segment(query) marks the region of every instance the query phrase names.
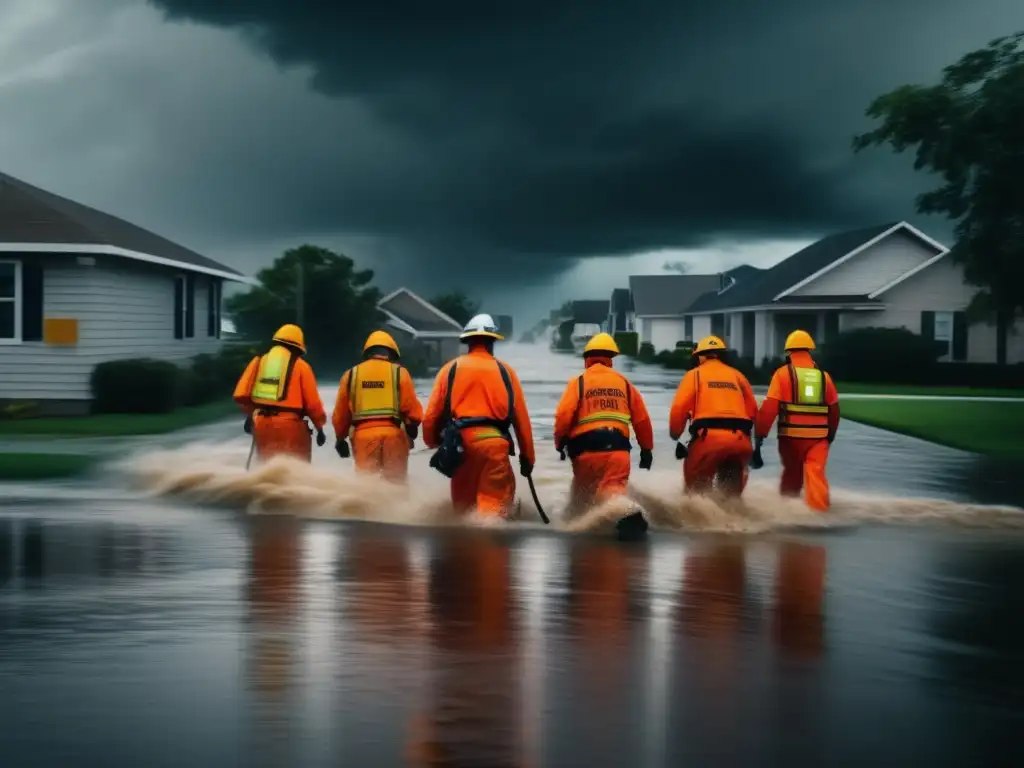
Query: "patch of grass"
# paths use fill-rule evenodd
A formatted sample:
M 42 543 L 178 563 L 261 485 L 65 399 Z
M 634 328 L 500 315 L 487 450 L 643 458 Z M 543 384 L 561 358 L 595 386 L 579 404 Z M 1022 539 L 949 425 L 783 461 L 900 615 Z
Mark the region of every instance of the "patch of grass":
M 167 413 L 157 414 L 101 414 L 79 417 L 6 420 L 0 421 L 0 435 L 51 435 L 85 437 L 114 437 L 140 435 L 162 434 L 219 420 L 234 414 L 241 418 L 241 412 L 232 400 L 214 402 L 200 406 L 183 408 Z
M 0 453 L 0 480 L 16 481 L 21 480 L 38 480 L 64 478 L 80 475 L 88 471 L 97 461 L 96 457 L 84 455 L 68 454 L 21 453 Z
M 872 399 L 842 401 L 840 405 L 841 417 L 898 433 L 916 437 L 935 443 L 972 452 L 1010 459 L 1024 460 L 1024 403 L 969 401 L 952 402 Z
M 1024 398 L 1024 392 L 1019 390 L 960 387 L 940 387 L 837 382 L 836 387 L 841 397 L 843 393 L 856 394 L 880 394 L 941 396 L 990 397 L 1009 397 Z

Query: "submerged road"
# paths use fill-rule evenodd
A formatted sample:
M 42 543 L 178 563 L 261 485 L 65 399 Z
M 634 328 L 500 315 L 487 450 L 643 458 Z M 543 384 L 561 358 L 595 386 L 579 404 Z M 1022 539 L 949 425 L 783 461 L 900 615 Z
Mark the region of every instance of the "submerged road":
M 710 509 L 688 518 L 684 532 L 656 534 L 639 546 L 536 528 L 497 532 L 310 519 L 315 510 L 387 519 L 406 502 L 357 481 L 330 450 L 319 450 L 308 474 L 244 476 L 245 438 L 235 420 L 170 437 L 95 446 L 97 450 L 131 450 L 133 462 L 86 482 L 8 486 L 0 517 L 0 766 L 101 766 L 371 766 L 820 765 L 981 765 L 1019 762 L 1024 703 L 1024 534 L 1013 511 L 987 510 L 977 504 L 1022 504 L 1020 469 L 845 422 L 829 463 L 842 527 L 819 534 L 790 532 L 774 489 L 778 468 L 772 445 L 748 495 L 760 526 Z M 568 475 L 549 443 L 555 401 L 580 361 L 510 344 L 503 356 L 518 368 L 530 404 L 542 459 L 536 471 L 542 499 L 557 516 Z M 667 409 L 677 378 L 659 369 L 637 368 L 632 378 L 647 400 L 659 432 L 654 471 L 637 475 L 637 486 L 669 507 L 679 499 L 679 468 L 665 434 Z M 444 495 L 444 483 L 418 453 L 411 478 L 416 505 Z M 243 507 L 288 498 L 288 516 L 240 515 Z M 153 498 L 131 483 L 136 465 L 152 487 L 190 493 Z M 758 535 L 712 534 L 725 522 Z M 158 446 L 172 451 L 146 459 Z

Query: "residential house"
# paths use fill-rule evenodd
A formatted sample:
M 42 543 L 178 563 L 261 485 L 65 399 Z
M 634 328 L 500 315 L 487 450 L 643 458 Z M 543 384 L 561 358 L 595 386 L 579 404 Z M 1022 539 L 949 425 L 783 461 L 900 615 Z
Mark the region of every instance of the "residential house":
M 182 362 L 198 354 L 215 352 L 222 346 L 221 299 L 224 282 L 253 282 L 237 271 L 131 223 L 0 173 L 0 403 L 35 403 L 43 413 L 86 413 L 91 399 L 90 376 L 97 363 L 127 358 L 146 357 Z
M 462 331 L 462 325 L 430 303 L 408 289 L 401 287 L 385 296 L 378 302 L 378 307 L 385 317 L 388 330 L 393 336 L 404 354 L 411 349 L 424 353 L 428 367 L 438 368 L 448 361 L 458 356 L 461 352 L 459 338 Z
M 638 344 L 651 343 L 657 350 L 674 349 L 678 341 L 690 340 L 692 336 L 685 313 L 692 303 L 704 293 L 718 289 L 721 284 L 720 275 L 660 274 L 656 275 L 635 275 L 629 277 L 629 290 L 632 302 L 632 311 L 627 313 L 625 322 L 637 331 Z
M 748 275 L 701 296 L 685 311 L 695 339 L 713 333 L 721 336 L 742 355 L 758 360 L 781 355 L 785 337 L 796 328 L 807 329 L 819 342 L 826 342 L 842 331 L 867 327 L 901 327 L 946 343 L 945 361 L 997 362 L 999 346 L 1005 345 L 1005 362 L 1024 362 L 1024 335 L 1009 333 L 1010 329 L 968 321 L 965 310 L 976 289 L 965 283 L 962 269 L 950 259 L 947 248 L 904 221 L 829 235 L 756 275 Z
M 513 339 L 514 333 L 514 323 L 513 316 L 509 315 L 494 315 L 493 318 L 499 329 L 499 333 L 507 339 L 509 340 Z
M 578 300 L 572 302 L 572 319 L 574 323 L 571 337 L 574 347 L 581 351 L 589 339 L 606 329 L 609 312 L 609 300 Z
M 634 314 L 632 294 L 628 288 L 615 288 L 611 296 L 607 326 L 609 333 L 628 332 L 634 330 Z

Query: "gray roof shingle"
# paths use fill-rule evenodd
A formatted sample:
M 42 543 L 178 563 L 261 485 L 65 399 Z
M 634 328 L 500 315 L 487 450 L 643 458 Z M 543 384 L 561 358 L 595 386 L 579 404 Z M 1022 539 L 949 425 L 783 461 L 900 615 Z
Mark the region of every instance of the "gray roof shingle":
M 191 267 L 245 277 L 240 272 L 121 219 L 41 189 L 0 172 L 0 241 L 10 243 L 45 243 L 67 245 L 100 245 L 111 246 L 173 261 L 185 268 Z
M 629 279 L 634 309 L 637 316 L 665 316 L 682 315 L 697 298 L 708 291 L 717 291 L 720 277 L 716 274 L 701 275 L 658 274 L 660 275 L 632 275 Z
M 734 308 L 770 304 L 777 295 L 830 264 L 860 246 L 895 226 L 898 222 L 884 224 L 830 235 L 810 245 L 768 269 L 759 270 L 759 274 L 749 274 L 742 279 L 738 279 L 735 285 L 721 294 L 711 291 L 698 298 L 690 308 L 690 312 L 716 312 Z
M 572 302 L 572 310 L 574 323 L 589 323 L 600 324 L 607 321 L 609 313 L 609 302 L 606 298 L 601 300 L 578 300 Z
M 632 295 L 628 288 L 617 288 L 612 291 L 610 311 L 613 313 L 633 311 L 633 306 Z

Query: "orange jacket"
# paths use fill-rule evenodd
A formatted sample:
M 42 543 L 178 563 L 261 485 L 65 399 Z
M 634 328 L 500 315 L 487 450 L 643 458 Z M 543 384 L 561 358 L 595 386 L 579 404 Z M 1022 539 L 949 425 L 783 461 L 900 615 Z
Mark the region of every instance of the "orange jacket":
M 332 416 L 332 425 L 338 439 L 343 439 L 347 436 L 352 425 L 352 409 L 350 399 L 350 380 L 353 369 L 349 369 L 341 378 Z M 410 374 L 405 368 L 401 366 L 399 374 L 399 392 L 400 412 L 405 424 L 420 424 L 423 419 L 423 409 L 415 391 L 415 387 Z M 362 423 L 374 426 L 380 426 L 384 422 L 377 420 Z M 355 425 L 358 430 L 360 425 Z
M 503 420 L 508 418 L 508 394 L 494 356 L 482 348 L 473 348 L 469 352 L 444 365 L 437 375 L 432 393 L 427 406 L 423 422 L 423 439 L 427 446 L 433 448 L 440 445 L 449 370 L 454 363 L 458 366 L 451 400 L 452 414 L 455 418 L 479 417 Z M 531 463 L 535 463 L 532 429 L 525 400 L 517 374 L 511 367 L 503 363 L 509 375 L 514 399 L 514 413 L 511 417 L 522 458 Z
M 695 421 L 708 418 L 721 418 L 744 419 L 753 422 L 757 415 L 757 404 L 750 383 L 742 373 L 715 358 L 708 358 L 697 367 L 686 373 L 680 383 L 671 406 L 669 430 L 672 439 L 677 440 L 683 435 L 688 421 Z
M 612 368 L 607 359 L 589 358 L 584 373 L 570 380 L 555 411 L 554 437 L 556 446 L 561 446 L 570 438 L 587 431 L 598 428 L 613 428 L 629 437 L 630 424 L 611 419 L 580 423 L 584 419 L 603 412 L 614 412 L 629 420 L 642 450 L 653 450 L 653 427 L 642 396 L 628 381 L 626 377 Z M 579 395 L 582 376 L 584 396 L 582 402 Z
M 300 356 L 294 360 L 291 376 L 286 395 L 279 404 L 281 408 L 301 409 L 311 420 L 319 431 L 326 423 L 326 414 L 320 398 L 314 373 L 310 365 Z M 261 357 L 254 357 L 240 377 L 232 397 L 246 413 L 251 415 L 257 407 L 252 402 L 251 395 L 257 374 Z
M 781 402 L 791 403 L 793 399 L 792 382 L 788 371 L 789 366 L 785 365 L 776 370 L 771 380 L 768 392 L 760 407 L 756 422 L 756 434 L 760 437 L 767 437 L 777 417 Z M 825 372 L 823 376 L 825 405 L 829 406 L 829 430 L 834 435 L 837 430 L 840 416 L 837 391 L 829 374 Z M 798 350 L 790 353 L 789 359 L 791 364 L 800 368 L 817 368 L 810 353 L 804 350 Z

